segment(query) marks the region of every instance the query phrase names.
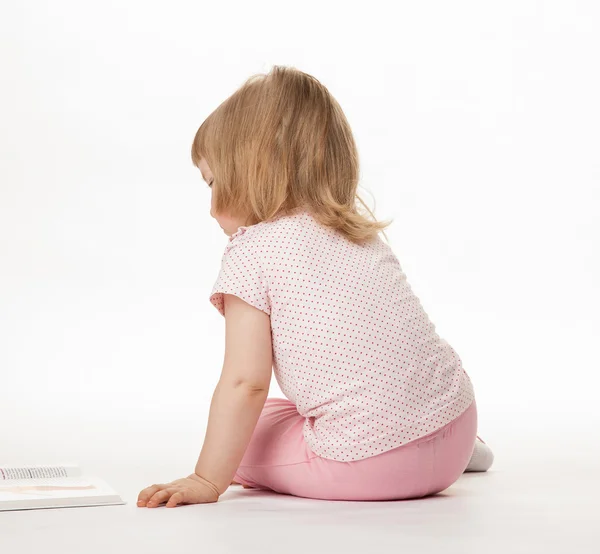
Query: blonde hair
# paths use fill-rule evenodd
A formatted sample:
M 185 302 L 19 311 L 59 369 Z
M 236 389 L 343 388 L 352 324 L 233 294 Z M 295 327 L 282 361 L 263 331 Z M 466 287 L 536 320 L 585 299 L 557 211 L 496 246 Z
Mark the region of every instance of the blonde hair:
M 357 148 L 348 122 L 339 104 L 317 79 L 292 67 L 274 66 L 268 74 L 255 74 L 210 114 L 197 131 L 191 149 L 192 162 L 197 166 L 204 157 L 214 177 L 213 194 L 216 212 L 229 214 L 244 218 L 247 226 L 275 218 L 299 208 L 305 208 L 323 225 L 338 230 L 355 244 L 372 238 L 390 224 L 376 221 L 373 213 L 358 195 L 359 165 Z M 359 203 L 371 217 L 359 213 Z

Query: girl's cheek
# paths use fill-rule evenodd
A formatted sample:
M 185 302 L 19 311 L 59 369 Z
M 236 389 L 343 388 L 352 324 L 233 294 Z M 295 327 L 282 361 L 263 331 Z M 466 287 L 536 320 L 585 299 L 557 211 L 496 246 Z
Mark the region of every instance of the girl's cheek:
M 212 193 L 212 188 L 211 190 L 211 202 L 210 213 L 211 217 L 215 218 L 216 220 L 216 216 L 214 196 Z

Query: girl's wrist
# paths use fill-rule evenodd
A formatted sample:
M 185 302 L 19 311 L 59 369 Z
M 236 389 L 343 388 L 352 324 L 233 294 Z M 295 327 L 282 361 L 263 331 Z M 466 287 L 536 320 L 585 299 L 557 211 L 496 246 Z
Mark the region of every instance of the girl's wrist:
M 194 473 L 189 476 L 189 478 L 197 481 L 203 484 L 208 488 L 215 494 L 218 499 L 222 493 L 220 492 L 218 487 L 213 483 L 207 479 L 196 473 Z

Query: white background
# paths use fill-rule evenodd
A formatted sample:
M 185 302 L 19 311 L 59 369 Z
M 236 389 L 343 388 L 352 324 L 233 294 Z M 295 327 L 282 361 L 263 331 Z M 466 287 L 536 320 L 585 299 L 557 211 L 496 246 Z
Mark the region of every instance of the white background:
M 387 234 L 409 281 L 441 335 L 456 349 L 476 388 L 482 436 L 495 448 L 497 468 L 522 457 L 538 457 L 537 439 L 550 436 L 559 457 L 587 445 L 583 437 L 600 423 L 597 409 L 599 281 L 600 79 L 598 68 L 600 10 L 596 2 L 370 2 L 366 4 L 258 2 L 38 1 L 3 3 L 0 20 L 0 463 L 54 463 L 75 460 L 94 470 L 110 459 L 141 468 L 165 462 L 164 471 L 140 478 L 139 485 L 181 477 L 192 471 L 202 442 L 210 398 L 221 369 L 224 321 L 208 300 L 227 238 L 209 215 L 209 191 L 190 161 L 191 141 L 202 120 L 253 73 L 269 71 L 273 64 L 292 65 L 319 78 L 341 103 L 355 134 L 361 160 L 361 185 L 374 196 L 376 216 L 395 219 Z

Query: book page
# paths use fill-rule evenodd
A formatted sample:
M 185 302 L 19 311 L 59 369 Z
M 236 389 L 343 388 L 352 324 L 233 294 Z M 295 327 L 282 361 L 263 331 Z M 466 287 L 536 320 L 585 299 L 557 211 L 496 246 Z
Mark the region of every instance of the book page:
M 0 482 L 16 480 L 25 480 L 29 479 L 33 480 L 42 479 L 68 478 L 81 476 L 81 470 L 76 466 L 36 466 L 14 467 L 4 467 L 0 466 Z
M 0 483 L 0 501 L 15 500 L 21 500 L 27 498 L 52 498 L 75 497 L 84 497 L 93 496 L 99 493 L 98 487 L 87 480 L 69 479 L 50 479 L 46 480 L 21 480 L 5 481 Z
M 52 499 L 59 500 L 69 498 L 81 498 L 92 499 L 96 497 L 103 497 L 109 495 L 116 495 L 115 491 L 102 480 L 91 477 L 84 477 L 80 478 L 63 478 L 10 480 L 0 481 L 0 510 L 3 502 Z
M 75 466 L 26 466 L 24 467 L 0 467 L 0 501 L 8 501 L 21 500 L 27 498 L 32 499 L 71 497 L 83 497 L 98 494 L 97 486 L 86 479 L 82 479 L 80 469 Z
M 115 504 L 125 504 L 118 494 L 103 480 L 90 475 L 84 475 L 79 467 L 75 465 L 64 465 L 62 466 L 28 466 L 18 467 L 0 466 L 0 512 L 7 510 L 34 509 L 39 508 L 85 506 Z

